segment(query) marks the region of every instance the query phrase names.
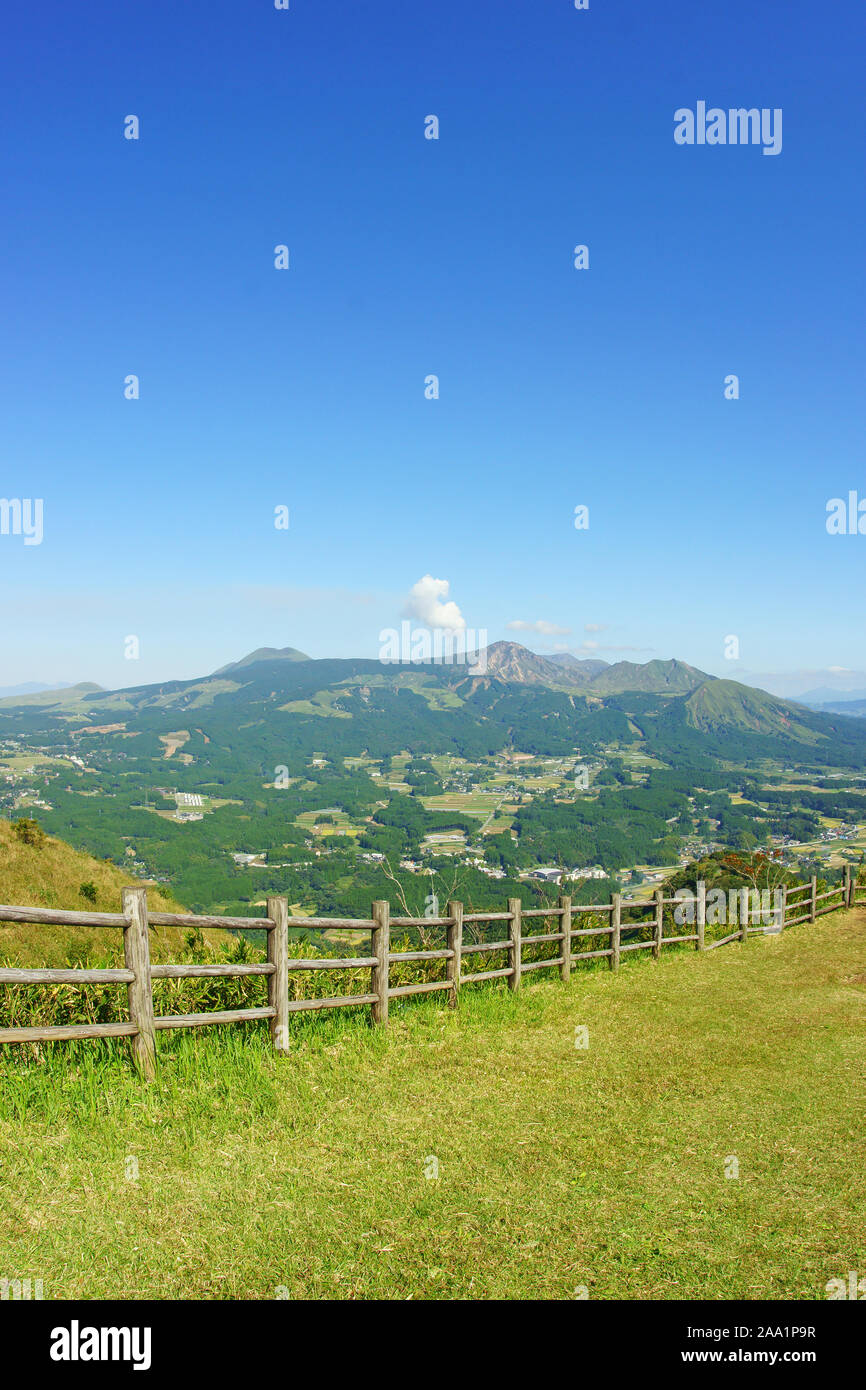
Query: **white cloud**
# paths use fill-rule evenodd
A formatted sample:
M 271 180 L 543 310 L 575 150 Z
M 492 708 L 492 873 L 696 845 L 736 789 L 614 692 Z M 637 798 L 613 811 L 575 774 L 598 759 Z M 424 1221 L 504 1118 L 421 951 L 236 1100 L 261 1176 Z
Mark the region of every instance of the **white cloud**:
M 448 580 L 435 578 L 428 573 L 412 586 L 404 612 L 407 617 L 416 619 L 430 628 L 437 629 L 462 630 L 466 629 L 466 622 L 456 602 L 448 599 L 450 584 Z
M 506 625 L 509 630 L 518 631 L 530 631 L 549 636 L 568 635 L 572 629 L 559 626 L 546 620 L 538 620 L 533 622 L 522 620 L 512 620 Z
M 599 633 L 605 631 L 607 626 L 606 624 L 592 623 L 586 623 L 584 626 L 584 631 L 588 633 Z

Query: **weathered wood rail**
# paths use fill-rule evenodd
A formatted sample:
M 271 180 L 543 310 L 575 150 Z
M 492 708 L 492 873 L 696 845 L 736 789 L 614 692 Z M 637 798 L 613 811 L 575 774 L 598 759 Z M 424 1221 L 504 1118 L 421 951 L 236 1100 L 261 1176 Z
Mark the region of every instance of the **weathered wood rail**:
M 766 911 L 748 888 L 730 890 L 727 921 L 736 916 L 736 930 L 707 944 L 707 894 L 705 882 L 698 881 L 693 906 L 695 931 L 664 936 L 665 907 L 684 905 L 681 897 L 665 897 L 660 889 L 648 900 L 625 899 L 617 892 L 604 904 L 574 904 L 569 896 L 559 896 L 556 906 L 525 908 L 519 898 L 509 898 L 507 912 L 465 912 L 461 902 L 449 901 L 445 917 L 391 916 L 388 900 L 374 901 L 369 919 L 289 917 L 287 898 L 268 897 L 265 918 L 148 912 L 146 888 L 124 888 L 121 914 L 0 905 L 0 921 L 119 928 L 123 930 L 124 969 L 62 969 L 0 968 L 0 984 L 125 984 L 127 991 L 129 1021 L 51 1026 L 0 1028 L 0 1044 L 129 1036 L 135 1065 L 146 1078 L 155 1076 L 157 1031 L 268 1019 L 275 1052 L 289 1052 L 289 1017 L 292 1012 L 368 1005 L 374 1025 L 387 1025 L 390 999 L 443 991 L 453 1007 L 462 986 L 503 978 L 516 991 L 526 973 L 555 967 L 566 982 L 576 962 L 607 958 L 610 970 L 618 970 L 623 953 L 648 949 L 657 960 L 663 946 L 693 943 L 697 951 L 709 950 L 769 929 Z M 148 932 L 154 926 L 266 930 L 267 960 L 259 963 L 163 964 L 151 963 Z M 154 1016 L 152 981 L 162 979 L 228 978 L 265 975 L 268 989 L 267 1006 Z M 779 906 L 771 912 L 774 932 L 866 901 L 866 889 L 846 865 L 843 882 L 819 895 L 815 875 L 808 883 L 781 889 Z M 289 955 L 289 928 L 353 930 L 371 937 L 370 954 L 348 957 L 297 958 Z M 291 971 L 366 969 L 370 969 L 370 990 L 364 994 L 290 999 L 288 990 Z M 446 929 L 446 947 L 439 949 L 391 951 L 391 933 L 393 928 Z M 389 969 L 394 963 L 442 961 L 443 979 L 391 986 Z M 508 935 L 492 942 L 465 940 L 465 925 L 479 927 L 502 922 Z M 466 958 L 504 955 L 507 964 L 464 972 Z M 553 943 L 555 956 L 525 961 L 524 948 Z M 539 918 L 556 919 L 556 931 L 524 932 L 524 923 Z M 604 949 L 576 951 L 574 945 L 586 937 L 609 937 Z M 591 926 L 574 926 L 581 916 L 594 916 Z M 631 940 L 633 934 L 651 929 L 649 940 Z M 651 915 L 624 921 L 624 912 Z

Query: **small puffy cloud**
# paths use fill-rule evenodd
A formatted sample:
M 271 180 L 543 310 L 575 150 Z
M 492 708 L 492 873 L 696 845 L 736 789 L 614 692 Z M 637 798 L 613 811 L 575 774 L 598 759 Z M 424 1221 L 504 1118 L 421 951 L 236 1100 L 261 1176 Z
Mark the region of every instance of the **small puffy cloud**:
M 544 620 L 531 621 L 519 620 L 512 620 L 506 624 L 508 630 L 533 632 L 548 636 L 568 635 L 572 630 Z
M 605 631 L 607 626 L 606 624 L 592 623 L 586 623 L 584 626 L 584 631 L 588 633 L 599 633 Z
M 428 573 L 412 586 L 404 612 L 406 617 L 413 618 L 432 629 L 465 630 L 466 622 L 456 602 L 448 599 L 450 584 L 448 580 L 435 578 Z

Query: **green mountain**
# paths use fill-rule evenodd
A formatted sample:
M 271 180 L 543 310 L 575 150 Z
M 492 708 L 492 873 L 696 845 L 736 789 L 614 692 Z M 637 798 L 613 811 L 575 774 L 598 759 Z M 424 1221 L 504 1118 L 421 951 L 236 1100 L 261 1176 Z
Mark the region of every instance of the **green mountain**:
M 866 765 L 866 725 L 862 720 L 812 711 L 750 687 L 711 677 L 680 661 L 620 662 L 591 674 L 538 655 L 515 643 L 499 642 L 488 647 L 486 673 L 461 664 L 383 664 L 376 660 L 310 659 L 293 650 L 254 652 L 206 677 L 108 692 L 87 686 L 0 702 L 0 737 L 25 734 L 45 750 L 74 741 L 82 752 L 104 738 L 125 757 L 169 758 L 171 745 L 198 767 L 220 771 L 244 767 L 263 776 L 290 757 L 388 756 L 398 751 L 486 756 L 506 748 L 548 755 L 591 752 L 613 744 L 644 744 L 655 756 L 675 767 L 697 759 L 779 758 L 839 766 Z
M 609 666 L 592 679 L 590 689 L 593 694 L 608 694 L 623 691 L 640 691 L 649 693 L 679 695 L 693 690 L 711 679 L 707 674 L 680 661 L 674 659 L 667 661 L 653 660 L 645 664 L 639 664 L 623 661 Z
M 37 818 L 45 830 L 94 855 L 171 886 L 179 901 L 201 910 L 246 911 L 275 890 L 326 915 L 363 915 L 372 900 L 390 892 L 382 855 L 398 866 L 432 857 L 441 834 L 464 836 L 472 854 L 498 866 L 516 890 L 518 870 L 560 864 L 616 870 L 631 865 L 671 865 L 693 834 L 741 848 L 781 833 L 806 841 L 819 828 L 818 813 L 866 819 L 860 791 L 793 792 L 775 785 L 780 769 L 801 768 L 821 788 L 821 772 L 866 769 L 866 720 L 815 712 L 735 682 L 707 677 L 680 662 L 620 663 L 570 685 L 568 668 L 510 643 L 493 645 L 486 675 L 458 665 L 387 665 L 375 660 L 246 659 L 208 677 L 112 691 L 55 692 L 55 702 L 0 705 L 0 813 Z M 485 878 L 474 858 L 460 868 L 469 875 L 468 899 L 488 904 L 506 881 Z M 739 791 L 766 759 L 770 783 L 754 804 L 732 803 L 725 790 Z M 569 775 L 576 760 L 590 764 L 592 780 L 585 796 Z M 405 888 L 414 892 L 421 880 L 403 865 Z M 633 687 L 599 692 L 599 679 Z M 561 764 L 550 775 L 539 759 Z M 476 815 L 478 796 L 491 798 Z
M 227 665 L 212 673 L 216 677 L 223 676 L 230 672 L 234 672 L 261 662 L 278 660 L 299 661 L 307 661 L 311 659 L 305 653 L 290 647 L 279 649 L 267 647 L 257 649 L 238 661 Z
M 52 706 L 62 704 L 74 705 L 79 703 L 83 697 L 95 693 L 103 692 L 103 688 L 97 684 L 89 682 L 84 682 L 70 686 L 66 686 L 52 690 L 41 690 L 25 694 L 14 694 L 0 700 L 0 708 L 16 708 L 30 706 Z
M 745 730 L 756 734 L 792 738 L 800 742 L 813 744 L 820 741 L 821 734 L 802 720 L 809 718 L 809 711 L 759 690 L 726 679 L 709 679 L 690 694 L 684 705 L 687 723 L 696 730 L 716 732 L 733 729 Z

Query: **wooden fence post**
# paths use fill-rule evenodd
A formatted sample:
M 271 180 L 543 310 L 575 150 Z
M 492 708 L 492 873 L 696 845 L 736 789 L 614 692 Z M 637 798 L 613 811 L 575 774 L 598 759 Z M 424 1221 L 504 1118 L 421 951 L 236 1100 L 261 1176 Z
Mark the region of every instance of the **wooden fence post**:
M 388 900 L 377 900 L 372 903 L 371 915 L 376 925 L 372 930 L 372 954 L 377 960 L 371 971 L 371 993 L 377 996 L 376 1002 L 371 1005 L 371 1015 L 373 1024 L 386 1026 L 388 1022 L 389 1000 L 390 909 Z
M 654 894 L 656 909 L 652 955 L 655 960 L 659 958 L 663 934 L 663 913 L 664 905 L 663 896 L 663 890 L 657 889 Z
M 844 867 L 843 888 L 843 906 L 849 909 L 852 905 L 852 879 L 851 864 L 847 862 Z
M 739 939 L 743 942 L 747 941 L 749 917 L 749 890 L 747 886 L 740 889 L 739 898 L 739 904 L 740 930 Z
M 562 944 L 561 948 L 562 962 L 560 969 L 560 977 L 566 983 L 570 978 L 571 966 L 572 901 L 570 896 L 559 895 L 558 905 L 561 910 L 560 923 L 560 929 L 562 933 Z
M 703 951 L 705 947 L 706 903 L 706 881 L 698 880 L 696 886 L 697 890 L 696 909 L 696 929 L 697 937 L 695 945 L 697 951 Z
M 817 915 L 817 875 L 813 874 L 811 877 L 810 884 L 811 889 L 809 921 L 815 923 Z
M 446 962 L 446 978 L 451 984 L 449 995 L 449 1004 L 453 1009 L 457 1004 L 457 998 L 460 987 L 462 941 L 463 931 L 463 903 L 458 901 L 449 901 L 447 905 L 447 916 L 452 919 L 447 928 L 446 947 L 454 953 Z
M 780 931 L 784 932 L 786 925 L 788 894 L 788 888 L 787 884 L 783 884 L 781 888 L 781 910 Z
M 508 977 L 508 985 L 511 990 L 519 990 L 521 981 L 522 945 L 521 939 L 522 921 L 522 902 L 520 898 L 509 898 L 508 903 L 508 910 L 511 915 L 509 923 L 509 965 L 513 973 Z
M 274 1051 L 280 1055 L 288 1054 L 290 1045 L 289 1035 L 288 952 L 288 898 L 276 896 L 267 898 L 266 914 L 273 924 L 267 935 L 267 959 L 276 969 L 268 977 L 268 1004 L 277 1011 L 269 1022 Z
M 611 953 L 609 957 L 609 965 L 611 970 L 618 970 L 620 962 L 621 930 L 621 894 L 615 892 L 611 897 L 611 910 L 610 917 L 612 930 L 610 934 L 610 945 Z
M 125 966 L 134 973 L 134 980 L 127 984 L 128 1003 L 130 1020 L 139 1031 L 130 1039 L 134 1063 L 145 1080 L 154 1080 L 156 1072 L 155 1032 L 149 945 L 146 889 L 142 887 L 130 887 L 122 889 L 122 908 L 127 920 L 123 930 Z

